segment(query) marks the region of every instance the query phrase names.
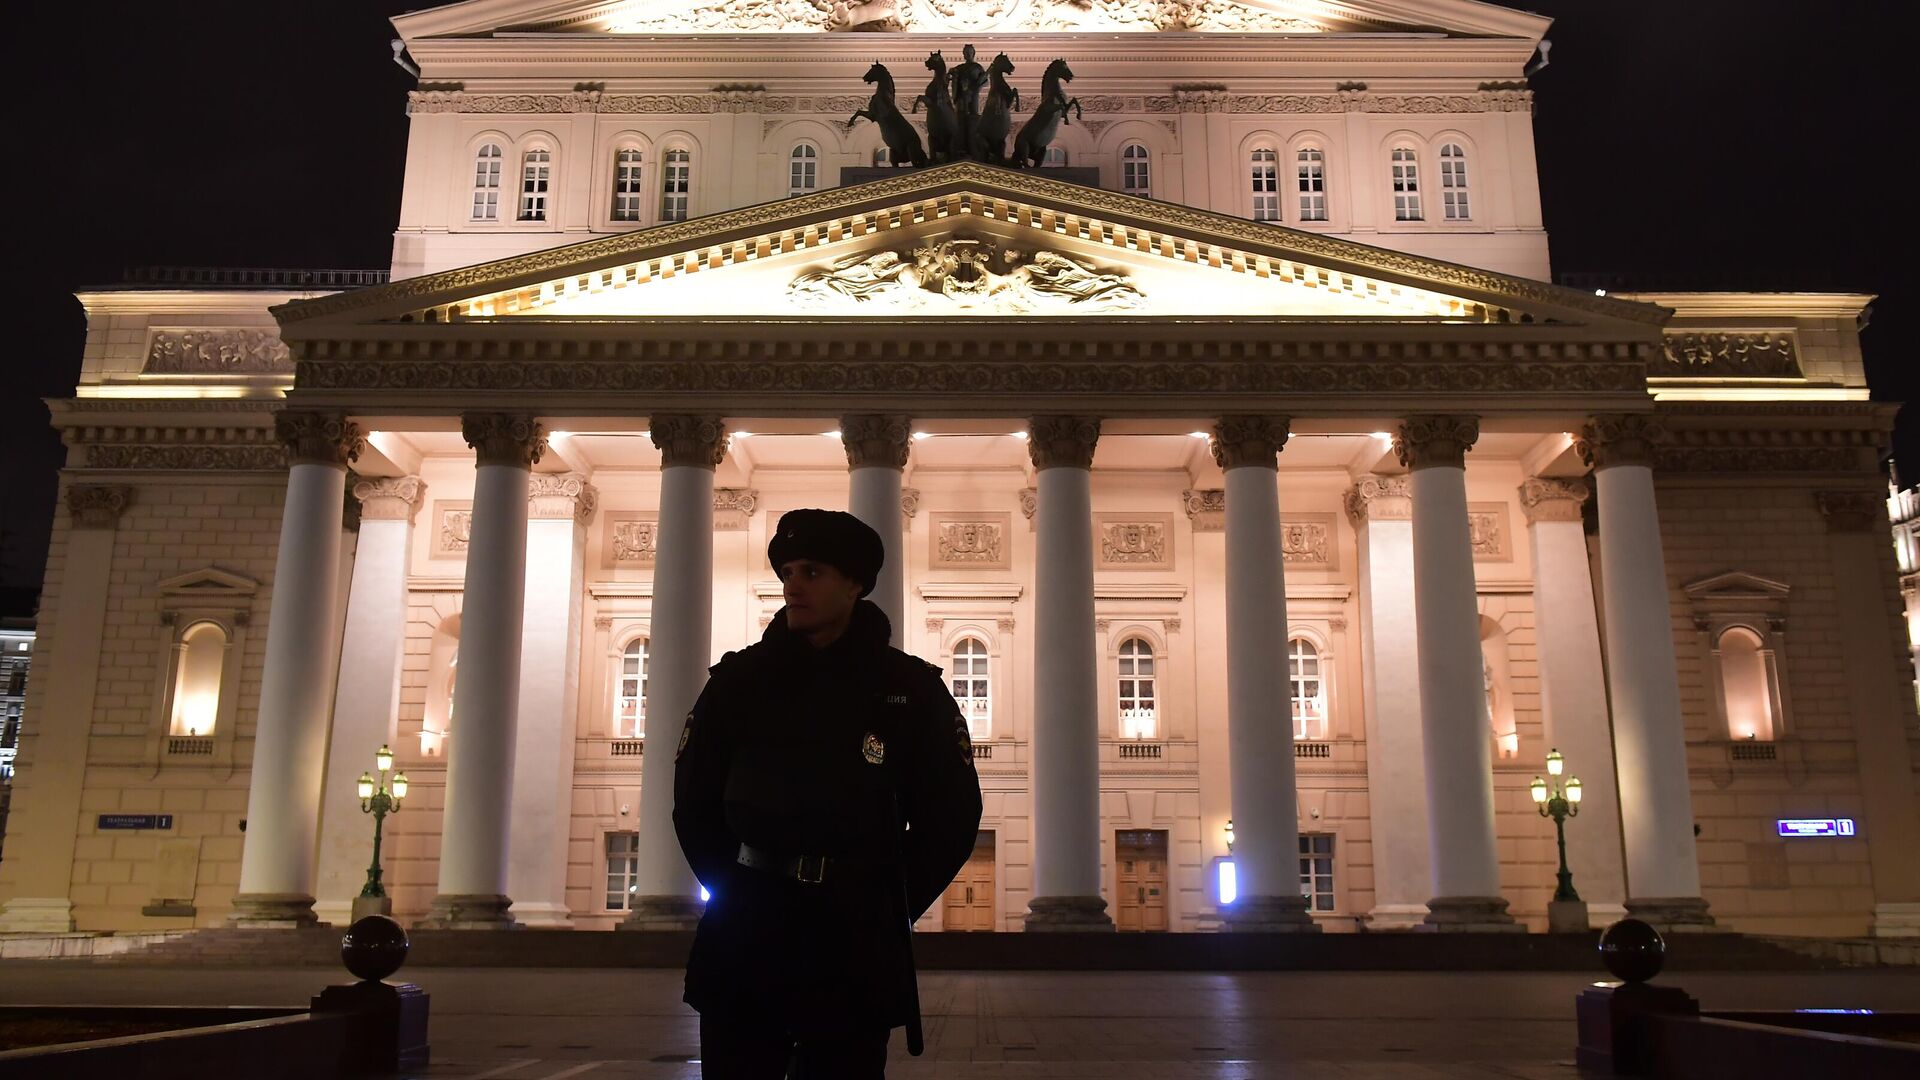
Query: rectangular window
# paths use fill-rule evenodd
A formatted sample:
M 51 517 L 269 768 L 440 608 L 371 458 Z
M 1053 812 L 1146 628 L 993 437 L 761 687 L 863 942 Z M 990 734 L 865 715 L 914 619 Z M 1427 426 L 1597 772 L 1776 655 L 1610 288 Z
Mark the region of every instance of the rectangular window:
M 613 221 L 636 222 L 640 220 L 642 193 L 642 153 L 636 149 L 624 149 L 617 152 L 614 191 Z
M 1467 221 L 1470 216 L 1467 165 L 1464 149 L 1456 144 L 1449 144 L 1442 148 L 1440 165 L 1443 193 L 1443 211 L 1445 219 L 1451 221 Z
M 636 832 L 606 833 L 606 908 L 610 911 L 630 911 L 637 884 L 638 847 Z
M 1299 862 L 1301 890 L 1311 912 L 1331 912 L 1335 910 L 1334 875 L 1334 837 L 1329 834 L 1301 834 L 1299 838 Z
M 1414 149 L 1403 147 L 1392 150 L 1392 183 L 1394 196 L 1395 218 L 1400 221 L 1420 221 L 1424 219 L 1420 196 L 1417 160 Z
M 1279 221 L 1281 218 L 1277 176 L 1277 155 L 1272 149 L 1256 149 L 1251 154 L 1251 174 L 1252 218 L 1257 221 Z
M 689 211 L 690 174 L 691 156 L 689 150 L 677 149 L 666 153 L 662 173 L 662 202 L 660 218 L 662 222 L 686 221 Z
M 498 219 L 499 192 L 501 177 L 501 152 L 498 146 L 489 144 L 481 148 L 476 157 L 472 197 L 472 221 L 493 221 Z
M 1300 216 L 1301 221 L 1326 221 L 1328 217 L 1325 181 L 1325 164 L 1323 152 L 1316 148 L 1302 148 L 1297 153 L 1297 182 Z
M 519 216 L 520 221 L 546 221 L 551 169 L 550 154 L 547 150 L 528 151 L 523 160 L 523 172 Z

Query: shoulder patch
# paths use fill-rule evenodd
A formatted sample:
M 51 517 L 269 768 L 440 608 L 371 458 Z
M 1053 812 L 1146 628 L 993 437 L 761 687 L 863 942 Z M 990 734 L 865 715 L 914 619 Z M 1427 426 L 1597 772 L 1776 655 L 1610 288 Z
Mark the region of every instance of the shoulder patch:
M 694 714 L 690 711 L 683 724 L 683 728 L 678 741 L 674 758 L 674 762 L 678 763 L 688 746 L 693 729 L 693 722 Z
M 973 746 L 971 740 L 969 727 L 964 717 L 956 712 L 954 716 L 954 738 L 962 762 L 969 768 L 973 768 Z

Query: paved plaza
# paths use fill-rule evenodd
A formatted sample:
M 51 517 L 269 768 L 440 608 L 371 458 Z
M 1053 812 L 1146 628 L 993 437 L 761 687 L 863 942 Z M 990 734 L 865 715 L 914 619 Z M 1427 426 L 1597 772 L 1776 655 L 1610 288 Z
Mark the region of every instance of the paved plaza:
M 1573 997 L 1596 976 L 1567 973 L 1317 973 L 939 972 L 922 976 L 928 1053 L 910 1059 L 896 1031 L 889 1075 L 897 1080 L 1104 1078 L 1111 1080 L 1250 1080 L 1269 1077 L 1573 1078 Z M 666 970 L 422 969 L 406 972 L 432 994 L 432 1066 L 417 1075 L 435 1080 L 562 1080 L 575 1077 L 689 1080 L 698 1077 L 696 1016 L 679 1002 L 680 973 Z M 300 1004 L 333 975 L 316 969 L 108 968 L 81 963 L 0 963 L 0 999 L 17 1003 Z M 1684 973 L 1673 978 L 1711 1008 L 1861 1007 L 1920 1012 L 1920 972 L 1879 970 L 1800 973 Z

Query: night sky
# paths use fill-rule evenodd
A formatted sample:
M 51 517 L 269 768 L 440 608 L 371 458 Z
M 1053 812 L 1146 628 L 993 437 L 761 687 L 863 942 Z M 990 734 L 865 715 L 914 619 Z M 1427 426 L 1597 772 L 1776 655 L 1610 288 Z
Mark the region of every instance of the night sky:
M 16 321 L 27 324 L 0 362 L 0 584 L 10 588 L 5 615 L 30 602 L 40 578 L 62 451 L 39 398 L 71 395 L 80 363 L 85 323 L 73 290 L 116 282 L 126 267 L 156 264 L 384 269 L 397 216 L 407 125 L 403 105 L 413 80 L 390 61 L 388 15 L 431 4 L 402 2 L 193 0 L 187 3 L 19 6 L 15 114 L 33 127 L 31 142 L 11 141 L 12 214 L 27 221 L 26 241 L 15 251 Z M 1864 347 L 1875 398 L 1902 402 L 1914 386 L 1915 269 L 1894 253 L 1916 195 L 1895 164 L 1896 149 L 1913 150 L 1909 92 L 1895 86 L 1907 37 L 1891 13 L 1905 5 L 1774 0 L 1534 0 L 1521 6 L 1553 17 L 1551 65 L 1533 79 L 1542 187 L 1556 273 L 1619 273 L 1651 287 L 1877 292 Z M 1920 443 L 1920 426 L 1903 419 L 1901 444 Z

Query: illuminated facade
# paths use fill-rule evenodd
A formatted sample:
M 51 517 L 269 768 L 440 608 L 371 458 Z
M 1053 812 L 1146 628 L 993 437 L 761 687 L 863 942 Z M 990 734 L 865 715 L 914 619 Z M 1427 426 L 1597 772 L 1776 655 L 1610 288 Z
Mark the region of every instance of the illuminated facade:
M 883 533 L 891 566 L 876 594 L 903 647 L 943 665 L 972 725 L 987 811 L 977 855 L 924 928 L 1546 928 L 1554 836 L 1527 793 L 1551 746 L 1585 782 L 1568 854 L 1594 924 L 1633 910 L 1668 926 L 1834 934 L 1920 934 L 1914 702 L 1878 459 L 1892 411 L 1868 401 L 1853 295 L 1599 295 L 1550 285 L 1525 75 L 1547 21 L 1478 2 L 910 0 L 705 3 L 470 0 L 395 20 L 420 73 L 391 283 L 345 291 L 197 288 L 92 291 L 82 386 L 54 415 L 71 448 L 49 569 L 33 713 L 86 719 L 29 731 L 0 893 L 0 930 L 92 930 L 345 919 L 372 844 L 352 783 L 382 742 L 394 746 L 413 790 L 385 834 L 396 915 L 437 925 L 684 926 L 697 890 L 671 839 L 670 752 L 709 662 L 756 638 L 781 601 L 763 552 L 770 523 L 797 506 L 850 508 Z M 928 52 L 1008 54 L 1021 89 L 1063 56 L 1082 107 L 1045 168 L 1016 172 L 969 163 L 880 171 L 859 74 L 878 58 L 912 99 Z M 1856 835 L 1782 839 L 1776 819 L 1853 818 Z M 110 815 L 171 814 L 169 828 L 109 830 Z

